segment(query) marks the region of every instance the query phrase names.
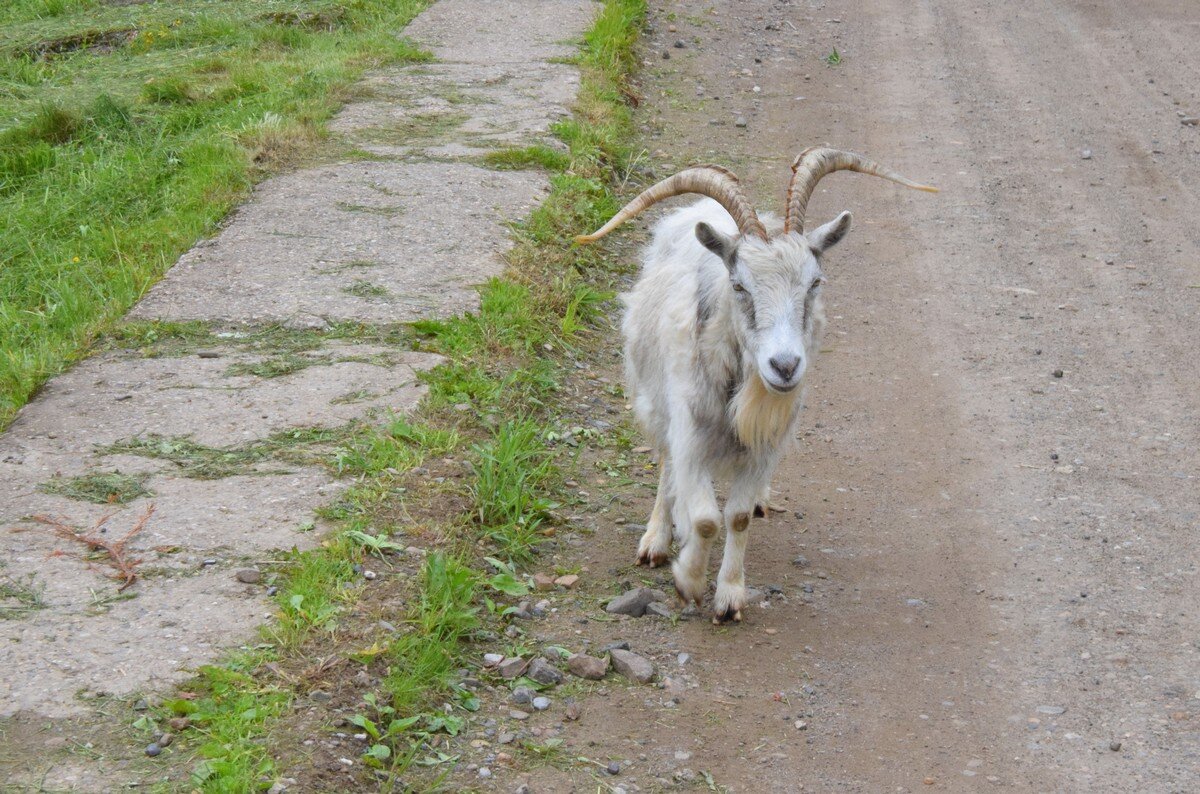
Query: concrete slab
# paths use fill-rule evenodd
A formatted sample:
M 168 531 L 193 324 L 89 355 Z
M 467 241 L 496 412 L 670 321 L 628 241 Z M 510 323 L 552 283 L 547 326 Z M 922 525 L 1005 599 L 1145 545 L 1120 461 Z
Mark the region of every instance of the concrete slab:
M 600 4 L 586 0 L 440 0 L 415 19 L 405 31 L 405 36 L 432 50 L 437 60 L 487 64 L 512 63 L 526 65 L 538 62 L 569 59 L 576 55 L 578 43 Z
M 570 106 L 579 90 L 579 71 L 564 64 L 488 64 L 440 63 L 373 74 L 364 84 L 373 98 L 348 104 L 333 121 L 330 127 L 364 150 L 387 156 L 420 156 L 430 158 L 452 158 L 475 157 L 492 148 L 541 144 L 562 148 L 562 143 L 551 135 L 552 124 L 570 115 Z
M 312 169 L 279 177 L 260 184 L 252 200 L 236 212 L 220 235 L 188 252 L 131 313 L 134 318 L 311 325 L 333 320 L 379 323 L 407 322 L 426 317 L 447 317 L 476 308 L 479 299 L 474 287 L 503 271 L 502 253 L 511 245 L 505 223 L 522 218 L 538 204 L 549 186 L 545 176 L 527 172 L 499 172 L 459 163 L 397 163 L 359 162 Z

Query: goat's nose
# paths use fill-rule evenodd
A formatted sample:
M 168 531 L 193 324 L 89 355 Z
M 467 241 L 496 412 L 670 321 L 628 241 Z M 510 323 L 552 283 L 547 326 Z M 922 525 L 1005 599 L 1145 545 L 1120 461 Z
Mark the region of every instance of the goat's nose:
M 786 382 L 790 381 L 795 373 L 800 362 L 800 357 L 795 355 L 780 355 L 770 358 L 769 362 L 772 368 L 782 381 Z

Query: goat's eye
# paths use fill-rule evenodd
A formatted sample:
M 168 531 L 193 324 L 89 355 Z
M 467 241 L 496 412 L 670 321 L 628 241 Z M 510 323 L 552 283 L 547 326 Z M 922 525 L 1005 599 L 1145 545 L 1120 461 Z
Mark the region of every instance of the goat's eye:
M 742 293 L 746 291 L 744 286 L 741 283 L 735 282 L 732 285 L 735 292 Z
M 810 286 L 810 291 L 815 290 L 823 284 L 823 279 L 817 277 Z

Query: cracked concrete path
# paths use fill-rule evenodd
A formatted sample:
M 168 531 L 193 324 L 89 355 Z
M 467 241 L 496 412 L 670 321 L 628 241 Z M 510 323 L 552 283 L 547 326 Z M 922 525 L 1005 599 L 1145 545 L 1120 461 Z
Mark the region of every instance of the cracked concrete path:
M 496 145 L 547 143 L 551 123 L 566 113 L 580 79 L 573 67 L 550 61 L 570 57 L 594 12 L 594 4 L 578 0 L 513 3 L 443 0 L 416 19 L 405 35 L 430 46 L 439 62 L 371 75 L 364 83 L 372 97 L 346 108 L 333 127 L 349 141 L 389 141 L 404 158 L 340 163 L 279 176 L 263 183 L 217 234 L 188 253 L 129 315 L 138 320 L 201 320 L 217 331 L 218 344 L 156 356 L 132 349 L 99 354 L 52 381 L 0 438 L 0 578 L 41 597 L 40 609 L 5 597 L 0 614 L 0 718 L 43 719 L 85 715 L 100 696 L 126 697 L 178 683 L 229 646 L 247 640 L 273 609 L 264 585 L 238 582 L 233 572 L 270 558 L 276 550 L 311 547 L 320 533 L 314 509 L 330 501 L 341 485 L 325 469 L 279 454 L 252 455 L 229 477 L 200 480 L 169 456 L 180 448 L 247 452 L 296 428 L 334 427 L 414 409 L 424 392 L 417 375 L 441 359 L 399 347 L 325 338 L 275 378 L 268 365 L 283 352 L 246 347 L 245 328 L 276 324 L 312 332 L 338 321 L 389 324 L 457 314 L 477 307 L 476 285 L 502 272 L 508 222 L 522 218 L 539 202 L 549 183 L 542 172 L 495 171 L 482 167 L 477 157 Z M 31 517 L 40 514 L 83 529 L 109 514 L 108 537 L 121 537 L 154 503 L 156 510 L 129 547 L 142 560 L 142 579 L 121 595 L 100 561 L 85 561 L 74 544 Z M 92 504 L 43 491 L 47 481 L 115 471 L 140 479 L 148 493 L 122 505 Z M 101 790 L 111 782 L 69 759 L 28 766 L 29 783 Z M 404 119 L 441 107 L 469 107 L 462 123 L 406 127 Z M 147 446 L 165 445 L 167 458 L 148 453 Z

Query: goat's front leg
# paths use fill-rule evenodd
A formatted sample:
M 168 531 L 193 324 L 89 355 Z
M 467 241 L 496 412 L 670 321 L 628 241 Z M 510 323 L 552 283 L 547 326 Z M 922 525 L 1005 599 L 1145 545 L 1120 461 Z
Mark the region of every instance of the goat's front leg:
M 673 513 L 682 546 L 672 570 L 677 591 L 685 605 L 691 602 L 701 605 L 707 587 L 706 576 L 710 549 L 721 520 L 710 474 L 702 464 L 684 450 L 673 450 L 672 459 L 675 501 Z
M 740 621 L 746 601 L 746 592 L 744 574 L 744 560 L 751 514 L 755 511 L 759 501 L 769 489 L 769 478 L 751 470 L 740 475 L 731 486 L 724 513 L 726 539 L 722 564 L 719 572 L 714 603 L 713 622 L 718 624 L 730 621 Z
M 669 455 L 663 452 L 660 456 L 660 479 L 654 506 L 645 531 L 640 541 L 638 551 L 638 563 L 654 567 L 665 564 L 669 558 L 672 538 L 672 506 L 674 499 L 672 491 L 673 484 L 670 472 Z

